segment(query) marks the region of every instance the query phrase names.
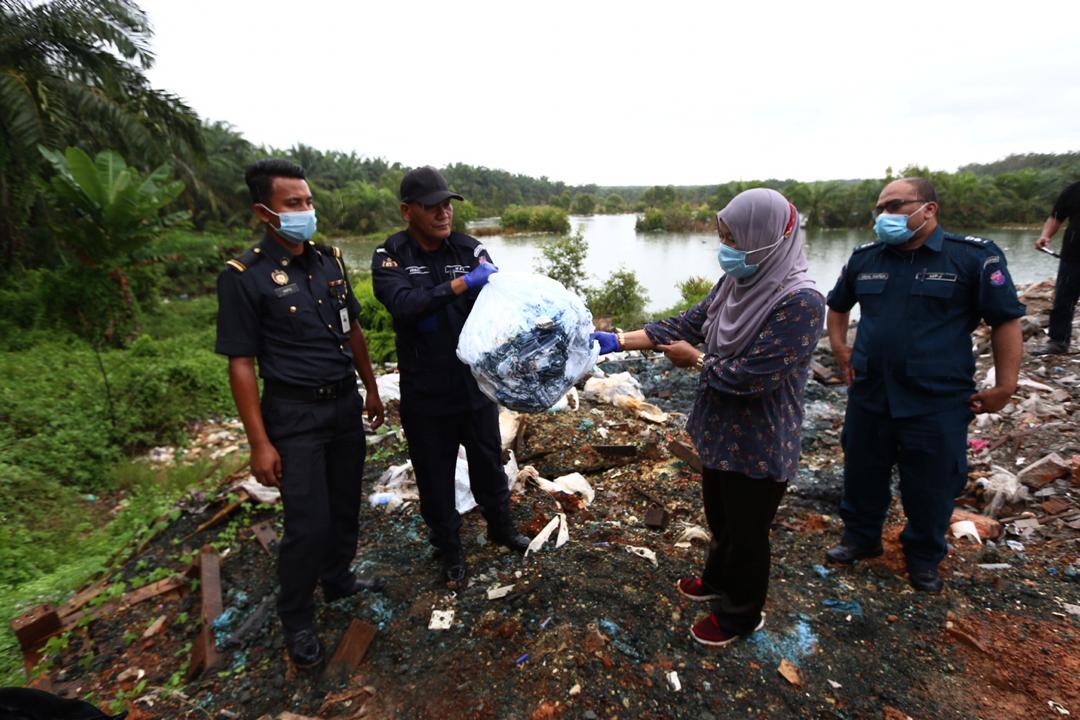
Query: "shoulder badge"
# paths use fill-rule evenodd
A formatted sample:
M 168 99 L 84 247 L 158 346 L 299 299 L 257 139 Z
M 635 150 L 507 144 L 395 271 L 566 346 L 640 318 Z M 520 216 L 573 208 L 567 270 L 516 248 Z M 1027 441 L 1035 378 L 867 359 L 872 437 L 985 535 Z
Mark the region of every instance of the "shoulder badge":
M 958 234 L 949 233 L 945 233 L 945 239 L 964 243 L 984 248 L 992 244 L 992 241 L 976 236 L 970 235 L 962 236 Z
M 855 253 L 861 252 L 874 247 L 882 244 L 878 241 L 873 241 L 858 246 L 852 251 Z
M 258 246 L 253 246 L 245 251 L 235 259 L 226 260 L 227 265 L 238 272 L 244 272 L 262 257 L 262 249 Z

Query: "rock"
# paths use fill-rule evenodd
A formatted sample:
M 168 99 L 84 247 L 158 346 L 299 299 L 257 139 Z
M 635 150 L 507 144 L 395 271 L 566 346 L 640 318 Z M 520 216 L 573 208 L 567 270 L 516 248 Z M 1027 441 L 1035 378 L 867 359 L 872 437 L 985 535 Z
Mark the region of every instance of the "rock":
M 1038 461 L 1026 467 L 1018 473 L 1018 479 L 1026 485 L 1036 488 L 1041 488 L 1059 478 L 1072 474 L 1072 466 L 1063 459 L 1056 453 L 1051 453 Z
M 802 680 L 797 666 L 785 657 L 781 661 L 778 667 L 778 671 L 790 684 L 798 687 L 802 685 Z
M 996 540 L 1001 534 L 1002 528 L 1000 523 L 993 518 L 980 514 L 974 513 L 960 509 L 955 509 L 950 520 L 950 525 L 963 521 L 970 521 L 974 523 L 981 539 Z

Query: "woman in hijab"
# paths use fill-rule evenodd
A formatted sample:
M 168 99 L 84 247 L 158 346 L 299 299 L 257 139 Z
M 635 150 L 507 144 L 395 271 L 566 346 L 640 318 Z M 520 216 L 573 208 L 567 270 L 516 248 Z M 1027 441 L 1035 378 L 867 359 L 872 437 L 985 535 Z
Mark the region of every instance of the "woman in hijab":
M 619 350 L 658 348 L 678 367 L 700 369 L 700 385 L 687 428 L 697 447 L 704 467 L 702 485 L 704 512 L 713 537 L 701 577 L 680 579 L 676 589 L 691 601 L 709 602 L 712 612 L 691 627 L 691 637 L 703 644 L 720 648 L 763 627 L 770 568 L 769 528 L 788 482 L 796 476 L 801 444 L 802 404 L 813 352 L 822 333 L 825 302 L 809 276 L 797 211 L 779 192 L 759 187 L 739 194 L 716 216 L 721 245 L 718 257 L 724 274 L 701 303 L 676 317 L 645 325 L 645 329 L 624 333 L 594 333 L 603 354 Z

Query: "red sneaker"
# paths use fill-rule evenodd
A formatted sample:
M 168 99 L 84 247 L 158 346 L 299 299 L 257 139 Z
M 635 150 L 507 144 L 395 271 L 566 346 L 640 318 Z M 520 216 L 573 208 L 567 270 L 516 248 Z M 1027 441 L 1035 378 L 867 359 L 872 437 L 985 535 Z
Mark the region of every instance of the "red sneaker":
M 677 588 L 680 594 L 693 601 L 705 601 L 717 599 L 721 596 L 711 592 L 705 588 L 701 580 L 697 578 L 682 578 L 677 583 Z
M 700 620 L 692 626 L 690 633 L 694 640 L 702 644 L 712 647 L 723 647 L 744 636 L 730 634 L 720 627 L 715 615 L 711 614 Z M 762 612 L 760 621 L 757 626 L 745 635 L 749 635 L 761 629 L 765 623 L 765 614 Z

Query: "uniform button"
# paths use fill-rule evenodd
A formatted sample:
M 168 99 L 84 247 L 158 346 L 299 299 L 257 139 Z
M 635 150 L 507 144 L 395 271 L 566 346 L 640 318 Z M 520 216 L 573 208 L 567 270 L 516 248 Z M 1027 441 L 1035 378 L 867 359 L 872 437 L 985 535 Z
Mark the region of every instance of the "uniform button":
M 298 311 L 297 310 L 296 306 L 290 306 L 289 310 L 291 314 L 292 313 L 296 313 Z
M 313 276 L 309 274 L 308 277 L 309 280 L 313 279 Z
M 257 254 L 260 253 L 261 253 L 261 248 L 256 247 L 256 248 L 253 249 L 253 252 Z
M 327 326 L 328 329 L 332 329 L 332 327 L 329 323 Z
M 318 304 L 322 304 L 323 302 L 323 300 L 321 299 L 319 299 L 317 300 Z
M 287 266 L 289 261 L 287 259 L 283 259 L 282 261 L 281 259 L 281 265 L 283 266 Z
M 343 345 L 340 345 L 339 343 L 339 350 L 344 351 L 344 349 Z

